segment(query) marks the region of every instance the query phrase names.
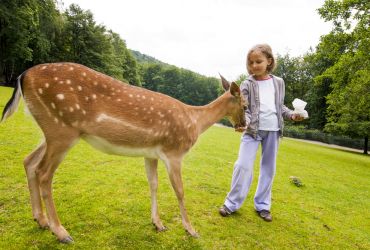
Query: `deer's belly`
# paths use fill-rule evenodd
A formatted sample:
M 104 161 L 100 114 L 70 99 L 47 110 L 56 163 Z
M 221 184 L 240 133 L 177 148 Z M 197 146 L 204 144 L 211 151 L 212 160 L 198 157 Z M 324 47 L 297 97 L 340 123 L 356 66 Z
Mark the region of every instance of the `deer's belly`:
M 136 147 L 132 147 L 125 145 L 115 145 L 100 137 L 88 135 L 86 135 L 82 137 L 84 140 L 95 148 L 105 153 L 110 154 L 120 155 L 131 156 L 141 156 L 149 158 L 159 158 L 160 151 L 158 147 L 144 147 L 140 148 Z

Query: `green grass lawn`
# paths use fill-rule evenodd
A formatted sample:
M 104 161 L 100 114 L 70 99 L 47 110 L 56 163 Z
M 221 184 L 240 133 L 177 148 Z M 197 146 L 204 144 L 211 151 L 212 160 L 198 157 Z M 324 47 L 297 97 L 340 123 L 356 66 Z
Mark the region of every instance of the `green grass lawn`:
M 42 230 L 33 222 L 26 178 L 22 161 L 41 141 L 41 133 L 30 116 L 25 114 L 22 104 L 17 113 L 0 126 L 0 249 L 272 249 L 370 249 L 370 157 L 358 153 L 348 152 L 284 138 L 281 142 L 273 191 L 272 223 L 263 222 L 255 213 L 252 202 L 258 175 L 258 165 L 255 166 L 255 176 L 250 193 L 241 209 L 233 216 L 225 218 L 219 216 L 218 211 L 229 189 L 234 162 L 238 153 L 240 134 L 226 128 L 213 127 L 204 133 L 184 160 L 183 175 L 187 210 L 193 225 L 201 236 L 197 239 L 188 236 L 183 229 L 177 201 L 168 179 L 164 165 L 160 162 L 158 201 L 161 218 L 169 230 L 160 234 L 155 231 L 150 218 L 150 196 L 142 158 L 111 156 L 98 152 L 82 141 L 73 148 L 58 169 L 54 178 L 54 198 L 61 221 L 75 240 L 74 245 L 61 245 L 48 230 Z M 11 94 L 11 89 L 0 87 L 0 106 L 1 112 Z M 305 186 L 297 187 L 290 182 L 289 176 L 298 176 Z

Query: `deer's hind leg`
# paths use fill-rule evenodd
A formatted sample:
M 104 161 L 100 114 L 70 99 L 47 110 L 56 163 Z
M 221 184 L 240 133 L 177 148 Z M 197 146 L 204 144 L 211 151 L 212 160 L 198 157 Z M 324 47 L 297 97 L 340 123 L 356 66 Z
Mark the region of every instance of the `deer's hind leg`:
M 166 228 L 162 223 L 159 216 L 157 201 L 158 178 L 157 169 L 158 163 L 158 159 L 153 159 L 145 158 L 145 165 L 147 177 L 149 183 L 151 195 L 151 216 L 152 222 L 155 226 L 158 232 L 159 231 L 160 232 L 166 230 Z
M 33 216 L 34 220 L 38 222 L 39 226 L 42 228 L 47 228 L 49 225 L 46 215 L 43 210 L 41 198 L 40 191 L 39 183 L 36 174 L 36 169 L 44 156 L 46 149 L 46 143 L 44 142 L 36 148 L 30 155 L 26 157 L 24 161 L 24 165 L 27 177 L 31 203 Z
M 49 223 L 49 228 L 57 237 L 62 243 L 69 243 L 74 241 L 67 231 L 62 225 L 58 217 L 52 196 L 52 181 L 55 171 L 60 163 L 63 159 L 69 149 L 72 147 L 79 137 L 77 131 L 71 130 L 65 131 L 55 131 L 52 136 L 45 135 L 46 140 L 45 152 L 36 169 L 36 175 L 40 190 L 40 193 L 45 205 L 46 210 Z

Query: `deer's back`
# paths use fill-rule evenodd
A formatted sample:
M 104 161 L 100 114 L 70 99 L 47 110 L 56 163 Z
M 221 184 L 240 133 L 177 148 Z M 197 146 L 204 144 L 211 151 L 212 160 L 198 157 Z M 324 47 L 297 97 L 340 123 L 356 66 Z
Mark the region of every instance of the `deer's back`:
M 49 131 L 48 127 L 52 126 L 54 131 L 68 127 L 78 130 L 81 136 L 94 136 L 106 140 L 110 143 L 132 147 L 152 147 L 158 145 L 169 147 L 181 144 L 192 144 L 193 133 L 189 127 L 190 120 L 187 110 L 186 105 L 168 96 L 124 83 L 115 79 L 78 64 L 70 63 L 56 63 L 39 65 L 27 70 L 22 83 L 24 96 L 27 106 L 45 134 Z

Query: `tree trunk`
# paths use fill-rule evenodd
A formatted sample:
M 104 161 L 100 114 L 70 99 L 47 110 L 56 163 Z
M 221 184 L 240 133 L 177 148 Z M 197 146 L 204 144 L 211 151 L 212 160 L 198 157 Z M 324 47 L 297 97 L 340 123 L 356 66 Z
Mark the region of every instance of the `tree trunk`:
M 364 139 L 364 153 L 363 151 L 364 154 L 368 154 L 368 137 L 367 135 Z

